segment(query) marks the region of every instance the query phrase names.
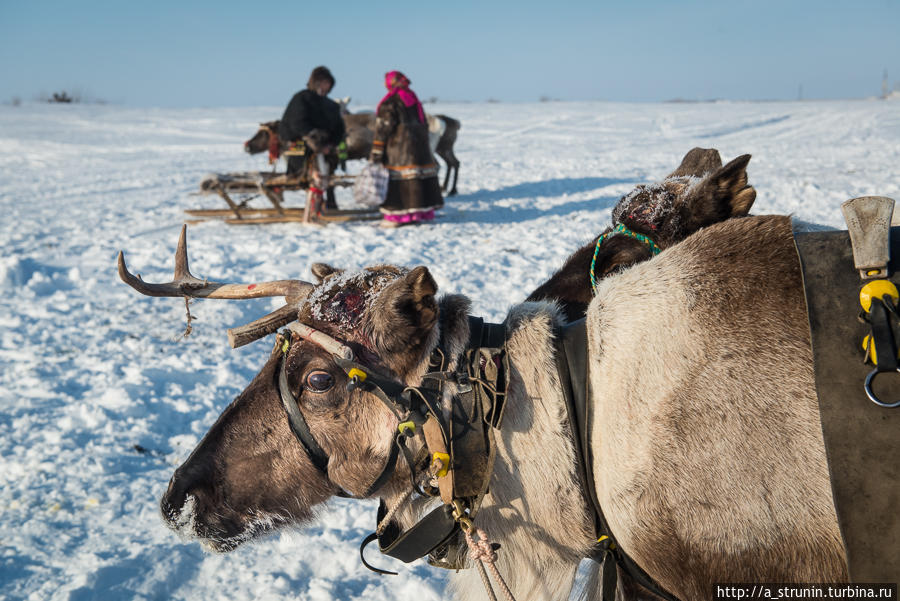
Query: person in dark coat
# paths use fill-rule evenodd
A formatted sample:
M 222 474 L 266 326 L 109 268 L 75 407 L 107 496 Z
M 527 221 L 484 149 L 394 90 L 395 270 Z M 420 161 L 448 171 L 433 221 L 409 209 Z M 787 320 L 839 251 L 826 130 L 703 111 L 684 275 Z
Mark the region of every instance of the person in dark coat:
M 438 166 L 431 152 L 424 110 L 416 95 L 409 87 L 410 81 L 400 71 L 391 71 L 385 75 L 385 85 L 388 91 L 377 107 L 374 139 L 370 160 L 384 163 L 390 176 L 386 201 L 379 207 L 384 216 L 383 226 L 394 226 L 433 219 L 435 210 L 444 206 L 438 179 Z
M 300 175 L 309 179 L 311 191 L 316 192 L 321 196 L 322 190 L 315 186 L 316 175 L 327 177 L 337 164 L 337 147 L 343 142 L 346 132 L 339 105 L 327 97 L 335 83 L 334 77 L 326 67 L 320 66 L 312 70 L 307 84 L 307 88 L 295 94 L 289 103 L 282 117 L 278 130 L 279 139 L 289 144 L 289 149 L 284 153 L 288 162 L 287 171 L 289 175 Z M 321 166 L 315 166 L 315 155 L 322 155 L 328 159 L 328 173 L 319 173 Z M 335 209 L 333 189 L 328 189 L 326 208 Z

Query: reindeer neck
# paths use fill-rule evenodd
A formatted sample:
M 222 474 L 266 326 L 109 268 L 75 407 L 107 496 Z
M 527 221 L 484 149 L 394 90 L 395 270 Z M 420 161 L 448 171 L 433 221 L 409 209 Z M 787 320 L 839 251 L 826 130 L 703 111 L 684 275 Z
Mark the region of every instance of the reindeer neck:
M 591 520 L 579 484 L 579 475 L 572 469 L 576 463 L 574 445 L 565 419 L 566 409 L 554 360 L 554 347 L 556 334 L 565 321 L 555 303 L 532 302 L 513 307 L 504 322 L 506 352 L 509 356 L 508 392 L 502 417 L 492 435 L 499 468 L 486 472 L 487 479 L 466 480 L 463 484 L 471 494 L 471 484 L 481 482 L 488 486 L 486 494 L 475 503 L 474 519 L 476 524 L 510 540 L 518 537 L 512 532 L 503 532 L 509 522 L 503 520 L 501 514 L 525 501 L 529 521 L 540 525 L 548 531 L 560 531 L 560 524 L 567 524 L 567 533 L 553 543 L 567 548 L 574 558 L 582 556 L 591 542 Z M 482 340 L 477 331 L 484 326 L 468 315 L 469 302 L 461 296 L 441 299 L 440 335 L 432 347 L 446 353 L 445 369 L 450 372 L 465 366 L 459 363 L 475 339 Z M 381 494 L 388 508 L 397 508 L 392 517 L 402 531 L 411 528 L 426 512 L 434 509 L 434 503 L 423 499 L 409 501 L 408 484 L 396 480 Z M 445 382 L 445 411 L 458 393 L 456 383 L 450 377 Z M 562 504 L 546 502 L 551 498 L 562 500 Z M 479 348 L 488 348 L 485 344 L 473 343 Z M 518 541 L 525 548 L 531 543 Z
M 525 520 L 548 533 L 548 542 L 557 554 L 561 551 L 575 559 L 586 556 L 594 542 L 593 514 L 583 489 L 576 446 L 556 363 L 556 339 L 565 321 L 558 305 L 546 302 L 528 302 L 512 308 L 506 317 L 507 343 L 511 375 L 501 432 L 497 437 L 497 466 L 506 465 L 506 470 L 495 469 L 490 489 L 478 519 L 481 527 L 498 539 L 530 556 L 529 547 L 534 547 L 535 560 L 541 554 L 543 547 L 512 527 L 504 517 L 512 507 L 521 508 Z

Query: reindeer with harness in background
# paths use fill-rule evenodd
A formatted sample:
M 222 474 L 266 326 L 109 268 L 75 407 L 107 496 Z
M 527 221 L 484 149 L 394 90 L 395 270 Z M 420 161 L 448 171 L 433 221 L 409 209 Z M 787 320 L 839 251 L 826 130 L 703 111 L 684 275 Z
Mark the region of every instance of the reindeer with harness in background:
M 432 152 L 446 163 L 447 168 L 442 187 L 447 196 L 457 195 L 457 183 L 460 163 L 453 150 L 461 125 L 459 121 L 445 115 L 426 114 L 426 120 L 429 132 L 429 140 Z M 374 137 L 375 113 L 349 113 L 346 109 L 349 98 L 338 100 L 346 131 L 345 148 L 345 157 L 341 160 L 353 160 L 366 159 L 370 154 Z M 277 135 L 280 120 L 260 123 L 256 133 L 244 143 L 244 150 L 250 154 L 268 153 L 270 165 L 276 162 L 286 148 Z

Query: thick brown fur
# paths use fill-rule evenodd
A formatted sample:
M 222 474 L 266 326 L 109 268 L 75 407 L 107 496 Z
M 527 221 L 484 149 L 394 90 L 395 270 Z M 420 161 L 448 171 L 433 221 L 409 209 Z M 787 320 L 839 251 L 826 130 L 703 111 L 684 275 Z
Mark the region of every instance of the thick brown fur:
M 593 422 L 594 471 L 600 501 L 622 548 L 681 600 L 709 598 L 715 582 L 821 582 L 846 580 L 842 547 L 832 501 L 813 378 L 811 351 L 799 268 L 788 217 L 763 217 L 729 221 L 711 226 L 658 256 L 602 283 L 588 313 Z

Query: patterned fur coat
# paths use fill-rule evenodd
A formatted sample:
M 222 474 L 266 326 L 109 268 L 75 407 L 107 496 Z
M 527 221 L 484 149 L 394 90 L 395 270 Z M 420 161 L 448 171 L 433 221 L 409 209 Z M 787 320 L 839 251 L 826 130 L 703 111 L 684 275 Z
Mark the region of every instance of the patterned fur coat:
M 380 210 L 387 215 L 402 215 L 441 208 L 443 201 L 437 177 L 438 167 L 430 149 L 427 126 L 419 121 L 416 106 L 407 107 L 398 96 L 393 96 L 382 103 L 378 111 L 375 126 L 375 138 L 373 144 L 372 159 L 383 161 L 390 175 L 387 197 Z

